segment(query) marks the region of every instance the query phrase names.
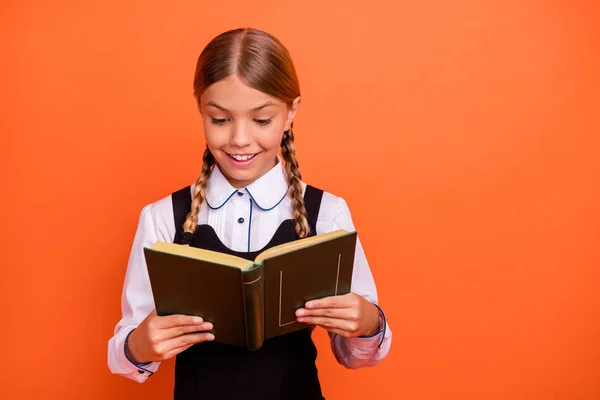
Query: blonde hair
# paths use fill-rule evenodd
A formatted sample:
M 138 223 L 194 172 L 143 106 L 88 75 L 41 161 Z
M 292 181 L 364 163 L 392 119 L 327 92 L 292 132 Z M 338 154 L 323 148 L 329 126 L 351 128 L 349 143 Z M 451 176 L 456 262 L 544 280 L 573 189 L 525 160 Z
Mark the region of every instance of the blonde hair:
M 251 87 L 277 98 L 291 106 L 294 100 L 300 95 L 299 82 L 290 54 L 280 41 L 268 33 L 257 29 L 245 28 L 224 32 L 213 39 L 204 49 L 198 59 L 194 79 L 194 93 L 198 99 L 209 86 L 231 75 L 235 75 Z M 301 176 L 294 143 L 293 122 L 290 129 L 282 134 L 281 150 L 289 185 L 289 192 L 292 198 L 292 208 L 296 234 L 300 239 L 309 235 L 309 229 L 306 210 L 302 193 Z M 209 176 L 216 161 L 207 147 L 204 153 L 201 173 L 195 184 L 191 210 L 187 216 L 183 227 L 184 235 L 192 236 L 196 229 L 200 207 L 205 199 L 205 191 Z

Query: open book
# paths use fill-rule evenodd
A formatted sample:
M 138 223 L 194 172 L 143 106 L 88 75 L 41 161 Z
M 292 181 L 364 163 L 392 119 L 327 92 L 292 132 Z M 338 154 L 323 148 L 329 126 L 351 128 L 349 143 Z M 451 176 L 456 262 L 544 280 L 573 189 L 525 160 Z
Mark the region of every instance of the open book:
M 158 315 L 183 314 L 200 316 L 214 325 L 215 341 L 254 350 L 260 348 L 266 339 L 307 327 L 296 321 L 295 310 L 303 307 L 308 300 L 350 293 L 357 233 L 339 230 L 330 233 L 318 235 L 275 246 L 259 254 L 254 261 L 231 255 L 172 243 L 157 242 L 150 248 L 144 248 L 145 256 L 155 304 Z

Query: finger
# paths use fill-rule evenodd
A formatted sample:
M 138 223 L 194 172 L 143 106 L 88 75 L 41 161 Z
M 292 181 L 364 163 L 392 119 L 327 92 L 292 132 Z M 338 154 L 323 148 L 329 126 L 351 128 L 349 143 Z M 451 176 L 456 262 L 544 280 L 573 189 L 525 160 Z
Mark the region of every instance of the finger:
M 185 325 L 195 325 L 200 324 L 204 322 L 203 318 L 196 316 L 185 315 L 177 314 L 161 317 L 158 318 L 156 327 L 162 329 L 166 329 L 178 326 Z
M 180 336 L 170 339 L 165 342 L 166 348 L 171 349 L 182 347 L 187 345 L 191 345 L 207 341 L 211 341 L 214 340 L 214 334 L 206 332 L 202 332 L 200 333 L 192 333 Z
M 164 360 L 172 357 L 173 352 L 177 349 L 185 348 L 187 346 L 188 348 L 198 343 L 214 340 L 214 335 L 209 333 L 197 333 L 195 334 L 191 334 L 179 336 L 168 340 L 164 341 L 157 345 L 156 352 L 159 359 Z
M 189 344 L 173 349 L 164 356 L 164 360 L 167 360 L 183 352 L 194 345 L 195 344 Z
M 358 320 L 358 311 L 354 308 L 318 308 L 314 309 L 299 309 L 295 312 L 297 317 L 302 317 L 321 316 L 325 317 L 341 319 L 350 320 Z
M 300 322 L 320 326 L 328 330 L 335 329 L 347 331 L 351 332 L 356 330 L 356 324 L 346 320 L 334 318 L 322 317 L 304 317 L 296 319 Z
M 183 335 L 197 332 L 208 331 L 213 329 L 213 324 L 209 322 L 202 322 L 204 323 L 193 325 L 181 325 L 170 328 L 160 330 L 161 337 L 165 340 L 177 337 Z
M 346 294 L 348 295 L 332 296 L 323 298 L 309 301 L 305 305 L 305 307 L 310 309 L 319 308 L 349 308 L 352 304 L 352 294 Z

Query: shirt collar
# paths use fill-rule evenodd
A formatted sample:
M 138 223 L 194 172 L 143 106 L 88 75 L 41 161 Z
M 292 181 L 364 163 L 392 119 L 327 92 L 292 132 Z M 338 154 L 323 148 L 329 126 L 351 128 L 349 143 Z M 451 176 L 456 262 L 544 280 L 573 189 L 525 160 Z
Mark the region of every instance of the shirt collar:
M 244 188 L 236 189 L 230 184 L 218 166 L 219 165 L 215 165 L 211 173 L 207 184 L 206 193 L 206 201 L 209 207 L 213 209 L 222 208 L 233 195 L 239 191 L 247 193 L 258 207 L 264 211 L 270 210 L 276 207 L 286 196 L 288 189 L 288 185 L 285 172 L 280 157 L 277 155 L 277 164 L 270 170 L 262 176 Z

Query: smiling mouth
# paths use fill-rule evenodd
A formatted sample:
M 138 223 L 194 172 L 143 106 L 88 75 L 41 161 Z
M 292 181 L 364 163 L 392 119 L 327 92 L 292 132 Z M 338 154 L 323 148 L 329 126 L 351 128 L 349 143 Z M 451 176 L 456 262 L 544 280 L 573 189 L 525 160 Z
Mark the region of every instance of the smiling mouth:
M 260 153 L 250 154 L 233 154 L 227 153 L 229 157 L 237 161 L 243 162 L 244 161 L 248 161 L 252 159 L 257 155 Z

